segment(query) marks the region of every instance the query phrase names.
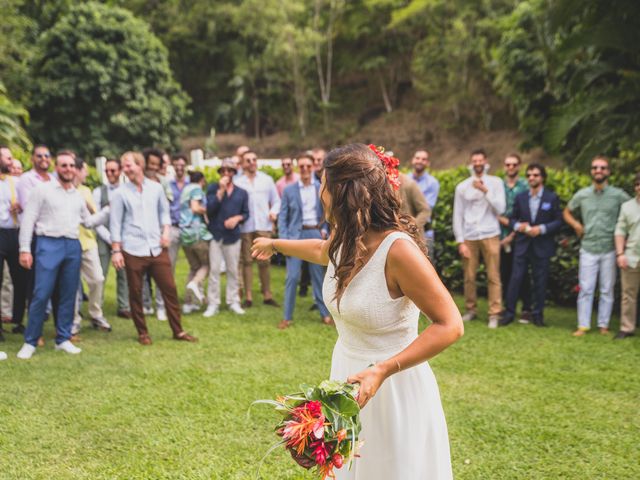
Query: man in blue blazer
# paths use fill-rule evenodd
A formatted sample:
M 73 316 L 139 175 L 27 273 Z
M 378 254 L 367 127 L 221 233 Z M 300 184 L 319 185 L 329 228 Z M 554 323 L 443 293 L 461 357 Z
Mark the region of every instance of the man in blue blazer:
M 282 195 L 280 212 L 278 218 L 278 228 L 279 238 L 288 239 L 318 239 L 327 238 L 327 226 L 323 222 L 323 210 L 319 195 L 319 184 L 312 179 L 313 156 L 305 154 L 299 157 L 297 162 L 300 173 L 299 181 L 289 185 L 284 190 Z M 294 257 L 286 257 L 286 270 L 284 318 L 277 327 L 284 330 L 290 326 L 295 305 L 297 287 L 300 279 L 302 260 Z M 309 264 L 314 299 L 324 323 L 330 325 L 334 324 L 322 298 L 322 286 L 324 275 L 324 268 L 316 264 Z
M 543 187 L 547 176 L 544 166 L 535 163 L 529 165 L 526 171 L 529 190 L 516 196 L 509 224 L 515 232 L 513 269 L 507 292 L 506 303 L 506 310 L 500 323 L 501 327 L 513 322 L 518 298 L 523 280 L 530 264 L 532 272 L 533 287 L 532 292 L 533 302 L 532 319 L 535 326 L 545 327 L 543 316 L 550 259 L 555 255 L 556 247 L 555 236 L 562 224 L 562 215 L 557 194 Z

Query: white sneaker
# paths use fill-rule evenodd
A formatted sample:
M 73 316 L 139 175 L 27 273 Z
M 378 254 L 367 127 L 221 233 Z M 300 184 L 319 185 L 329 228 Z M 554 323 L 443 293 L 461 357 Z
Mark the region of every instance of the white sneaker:
M 24 343 L 20 350 L 17 354 L 17 358 L 21 359 L 26 360 L 30 359 L 36 351 L 36 347 L 33 346 L 27 343 Z
M 160 309 L 160 307 L 157 311 L 157 319 L 160 321 L 167 321 L 168 319 L 165 309 Z
M 187 303 L 185 303 L 182 308 L 183 315 L 184 314 L 189 314 L 195 311 L 197 311 L 199 310 L 199 306 L 193 304 Z
M 218 310 L 218 306 L 214 305 L 209 305 L 203 314 L 203 317 L 208 318 L 209 318 L 217 314 L 219 309 Z
M 204 297 L 197 284 L 192 281 L 186 285 L 186 289 L 194 296 L 199 303 L 203 303 L 204 299 Z
M 60 350 L 70 354 L 78 354 L 82 352 L 82 350 L 74 345 L 71 341 L 67 340 L 59 344 L 55 345 L 55 350 Z
M 494 329 L 498 328 L 499 322 L 499 317 L 497 316 L 490 316 L 489 319 L 488 324 L 488 328 L 493 329 Z
M 144 315 L 153 315 L 154 313 L 154 309 L 151 307 L 143 307 L 143 311 Z
M 231 303 L 233 304 L 229 305 L 229 309 L 234 313 L 240 315 L 242 315 L 246 313 L 244 309 L 242 309 L 239 303 Z
M 8 359 L 7 358 L 7 354 L 5 352 L 1 352 L 0 350 L 0 361 Z

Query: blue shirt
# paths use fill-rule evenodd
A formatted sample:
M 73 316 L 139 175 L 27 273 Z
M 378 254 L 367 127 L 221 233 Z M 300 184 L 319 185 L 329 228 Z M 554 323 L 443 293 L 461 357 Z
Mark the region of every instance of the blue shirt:
M 194 212 L 191 207 L 191 202 L 194 200 L 206 207 L 206 198 L 200 184 L 188 184 L 182 191 L 180 198 L 180 240 L 182 244 L 188 246 L 200 241 L 210 241 L 212 237 L 207 228 L 205 220 L 203 215 Z
M 240 239 L 240 225 L 249 218 L 249 199 L 247 191 L 235 185 L 230 196 L 225 193 L 221 201 L 217 198 L 218 184 L 212 184 L 208 187 L 206 196 L 207 206 L 207 212 L 209 219 L 209 223 L 208 227 L 213 236 L 216 241 L 221 241 L 225 244 L 232 244 L 236 242 Z M 233 230 L 227 229 L 224 225 L 225 220 L 237 215 L 242 215 L 243 218 Z
M 529 201 L 528 203 L 531 215 L 532 222 L 535 221 L 540 206 L 544 188 L 540 188 L 540 189 L 536 195 L 532 196 L 530 189 L 528 193 Z M 541 234 L 546 234 L 546 225 L 542 224 L 543 225 L 539 225 Z M 520 222 L 516 222 L 513 229 L 517 231 L 520 225 Z
M 125 183 L 113 192 L 111 203 L 110 229 L 112 242 L 122 243 L 122 249 L 130 255 L 141 257 L 150 256 L 158 256 L 162 251 L 160 244 L 163 225 L 171 225 L 168 202 L 162 185 L 144 178 L 142 185 L 142 191 L 138 192 L 136 185 L 132 182 Z
M 417 183 L 432 211 L 434 208 L 437 202 L 440 186 L 439 181 L 434 177 L 427 172 L 424 172 L 419 178 L 413 173 L 409 174 L 410 178 L 411 178 Z
M 171 224 L 175 226 L 179 225 L 180 219 L 180 200 L 181 194 L 184 189 L 189 183 L 189 179 L 188 177 L 184 179 L 184 186 L 180 189 L 176 180 L 172 180 L 169 182 L 169 186 L 172 192 L 173 199 L 170 203 L 170 212 Z

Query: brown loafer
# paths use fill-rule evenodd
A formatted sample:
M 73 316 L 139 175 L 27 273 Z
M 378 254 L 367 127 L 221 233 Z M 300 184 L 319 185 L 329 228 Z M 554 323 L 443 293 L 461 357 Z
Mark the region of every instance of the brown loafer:
M 120 318 L 131 319 L 131 312 L 127 310 L 118 310 L 117 312 L 117 316 Z
M 289 328 L 291 324 L 291 321 L 286 320 L 282 320 L 278 325 L 277 329 L 283 330 Z
M 184 331 L 174 337 L 175 340 L 184 341 L 194 343 L 198 342 L 198 339 Z
M 278 308 L 280 307 L 279 303 L 272 298 L 268 299 L 265 299 L 263 302 L 264 305 L 267 305 Z
M 147 334 L 140 334 L 138 338 L 138 342 L 142 345 L 147 346 L 152 345 L 152 341 L 149 335 Z

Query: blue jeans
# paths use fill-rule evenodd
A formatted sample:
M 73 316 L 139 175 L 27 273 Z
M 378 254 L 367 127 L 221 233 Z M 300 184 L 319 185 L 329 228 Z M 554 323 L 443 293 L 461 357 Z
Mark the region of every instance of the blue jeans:
M 295 257 L 286 257 L 286 272 L 284 308 L 284 319 L 291 321 L 295 306 L 297 286 L 300 280 L 301 272 L 302 260 Z M 310 263 L 309 268 L 314 299 L 317 306 L 322 317 L 329 317 L 329 312 L 322 298 L 322 286 L 325 273 L 323 266 Z M 300 239 L 321 239 L 320 231 L 316 230 L 303 230 Z
M 599 277 L 599 299 L 597 321 L 598 327 L 608 328 L 614 302 L 614 290 L 616 278 L 616 261 L 615 250 L 602 254 L 593 254 L 581 249 L 579 264 L 579 293 L 577 301 L 578 319 L 578 326 L 588 330 L 591 326 L 591 319 L 596 282 Z
M 28 323 L 25 332 L 25 342 L 37 347 L 37 342 L 42 333 L 48 303 L 58 282 L 59 302 L 57 307 L 56 344 L 59 344 L 71 338 L 71 328 L 73 320 L 76 295 L 79 287 L 81 259 L 82 253 L 79 241 L 75 239 L 38 236 L 36 244 L 35 268 L 35 282 L 32 300 L 29 307 Z

